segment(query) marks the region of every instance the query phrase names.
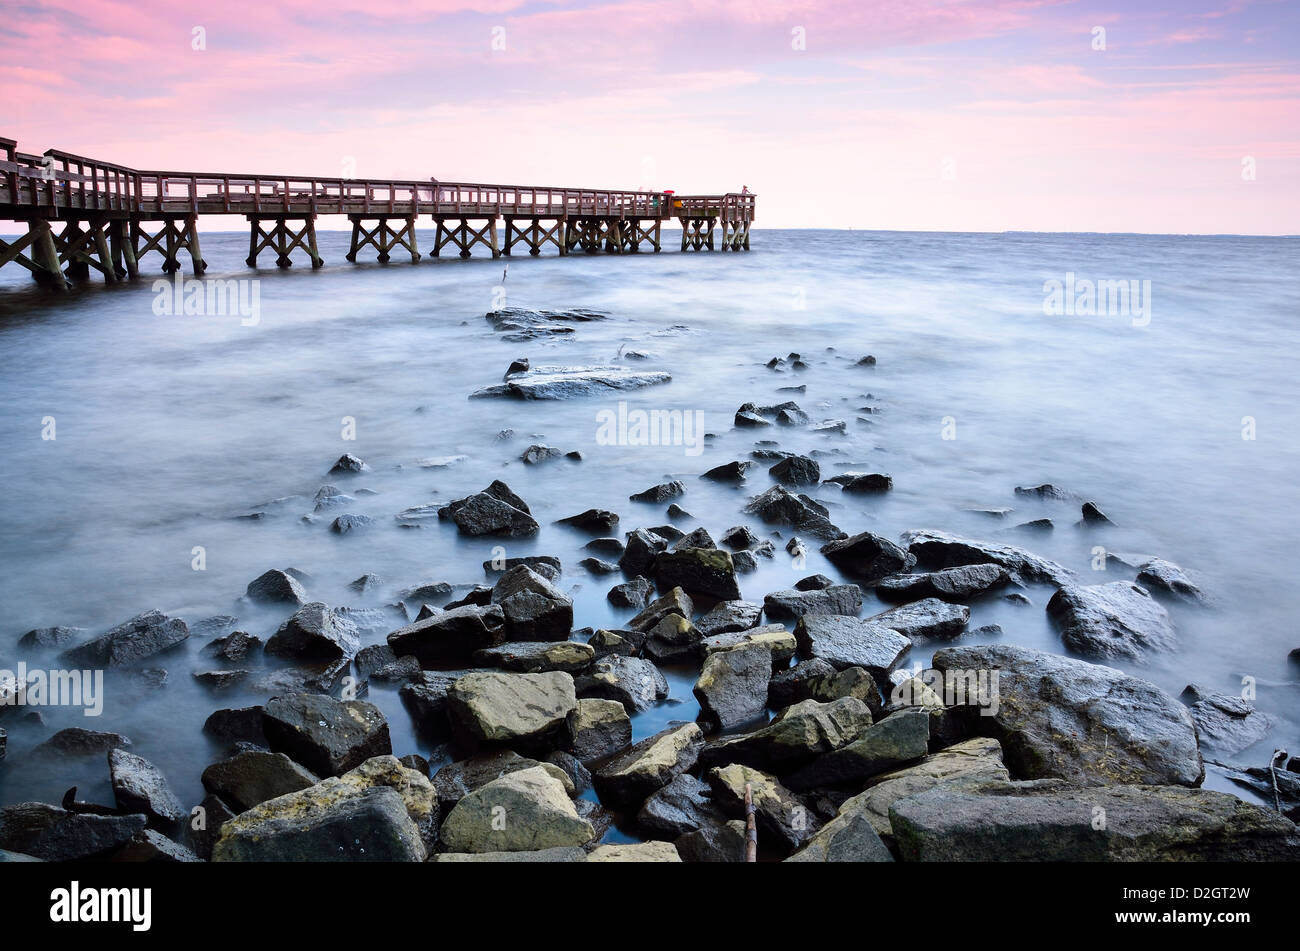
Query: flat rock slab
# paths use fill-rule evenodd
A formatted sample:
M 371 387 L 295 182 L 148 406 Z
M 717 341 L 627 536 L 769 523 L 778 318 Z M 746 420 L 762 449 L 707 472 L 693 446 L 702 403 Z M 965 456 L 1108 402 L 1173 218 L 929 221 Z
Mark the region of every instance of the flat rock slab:
M 448 711 L 454 734 L 471 746 L 506 744 L 542 745 L 558 732 L 577 703 L 573 678 L 567 673 L 555 671 L 535 674 L 499 672 L 471 673 L 456 681 L 447 692 Z
M 266 801 L 304 789 L 318 782 L 318 778 L 284 754 L 260 750 L 248 750 L 228 759 L 212 764 L 205 769 L 201 777 L 205 790 L 218 796 L 238 812 L 243 812 Z
M 1066 647 L 1079 654 L 1103 660 L 1117 659 L 1144 660 L 1146 652 L 1169 650 L 1177 644 L 1174 628 L 1166 610 L 1140 585 L 1125 580 L 1098 585 L 1067 585 L 1059 589 L 1048 602 L 1046 611 L 1060 629 L 1062 640 Z
M 503 383 L 482 388 L 470 394 L 470 398 L 507 397 L 529 400 L 556 400 L 605 394 L 614 391 L 626 391 L 671 382 L 671 375 L 664 371 L 643 370 L 624 366 L 611 365 L 607 366 L 540 366 L 509 375 Z
M 676 776 L 691 769 L 695 764 L 703 744 L 703 736 L 698 724 L 689 723 L 673 727 L 640 741 L 608 761 L 593 776 L 595 786 L 602 799 L 616 804 L 630 806 L 638 805 L 654 792 L 666 785 Z
M 264 707 L 263 729 L 272 751 L 284 753 L 318 776 L 335 776 L 353 769 L 372 757 L 392 753 L 388 724 L 381 711 L 370 703 L 358 700 L 340 701 L 322 694 L 306 692 L 272 698 Z
M 175 648 L 189 638 L 189 628 L 183 620 L 169 617 L 158 610 L 154 609 L 123 622 L 102 635 L 86 643 L 62 652 L 59 657 L 66 665 L 82 667 L 115 667 L 129 665 Z
M 1191 714 L 1185 706 L 1153 684 L 1109 667 L 1026 648 L 989 645 L 943 649 L 934 654 L 933 665 L 948 681 L 968 683 L 972 677 L 991 687 L 995 705 L 969 700 L 956 704 L 967 708 L 972 731 L 1001 740 L 1007 766 L 1016 779 L 1058 778 L 1081 784 L 1158 784 L 1199 785 L 1205 775 Z
M 861 667 L 883 682 L 911 648 L 911 640 L 889 628 L 851 616 L 810 614 L 801 617 L 795 629 L 795 634 L 801 653 L 809 657 L 822 658 L 838 669 Z
M 970 609 L 963 605 L 955 604 L 935 598 L 927 598 L 922 600 L 901 606 L 870 617 L 867 621 L 893 630 L 906 637 L 913 639 L 953 639 L 964 631 L 970 616 Z
M 104 858 L 114 853 L 145 828 L 148 819 L 145 815 L 103 816 L 74 813 L 45 803 L 27 802 L 0 808 L 0 849 L 23 854 L 45 861 L 69 861 Z
M 1024 580 L 1062 585 L 1074 581 L 1073 573 L 1056 563 L 1014 546 L 983 542 L 939 531 L 923 530 L 904 533 L 901 542 L 922 566 L 931 570 L 979 564 L 997 564 Z
M 895 802 L 889 813 L 894 836 L 904 860 L 917 861 L 1293 861 L 1300 857 L 1300 838 L 1293 823 L 1269 810 L 1246 803 L 1231 794 L 1176 786 L 1131 785 L 1073 788 L 1059 781 L 995 784 L 971 791 L 940 788 Z
M 876 584 L 876 594 L 888 600 L 910 600 L 934 597 L 949 601 L 963 601 L 1010 583 L 1011 573 L 1001 565 L 989 563 L 949 568 L 934 572 L 896 576 L 883 579 Z
M 765 596 L 763 610 L 769 619 L 789 619 L 800 618 L 806 615 L 856 615 L 861 609 L 863 597 L 862 589 L 856 584 L 832 585 L 826 587 L 806 590 L 795 588 L 776 591 Z
M 473 656 L 475 663 L 514 672 L 533 673 L 556 671 L 573 673 L 588 667 L 595 658 L 596 651 L 591 645 L 570 641 L 521 641 L 508 643 L 478 651 Z
M 415 656 L 422 666 L 437 667 L 466 662 L 478 650 L 496 646 L 506 641 L 505 613 L 500 605 L 468 605 L 435 613 L 423 620 L 394 631 L 387 635 L 387 642 L 396 656 Z

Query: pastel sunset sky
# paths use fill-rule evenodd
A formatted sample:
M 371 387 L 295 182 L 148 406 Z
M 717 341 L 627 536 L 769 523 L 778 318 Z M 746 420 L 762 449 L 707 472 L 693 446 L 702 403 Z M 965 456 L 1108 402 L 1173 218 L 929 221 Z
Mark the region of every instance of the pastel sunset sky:
M 0 77 L 6 90 L 0 131 L 33 153 L 53 147 L 145 169 L 370 176 L 709 192 L 749 188 L 760 195 L 758 226 L 882 229 L 1300 233 L 1300 4 L 1289 0 L 585 0 L 231 0 L 199 4 L 137 0 L 17 0 L 0 25 Z

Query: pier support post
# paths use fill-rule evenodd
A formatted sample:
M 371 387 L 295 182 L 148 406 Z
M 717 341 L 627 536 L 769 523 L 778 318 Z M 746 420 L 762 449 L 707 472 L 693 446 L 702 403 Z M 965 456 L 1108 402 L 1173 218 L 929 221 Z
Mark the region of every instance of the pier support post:
M 714 230 L 718 219 L 711 217 L 707 218 L 699 217 L 684 217 L 678 219 L 682 227 L 682 237 L 681 250 L 714 250 Z
M 412 263 L 418 262 L 421 256 L 418 252 L 414 216 L 402 216 L 396 219 L 385 216 L 377 217 L 374 228 L 367 228 L 364 222 L 368 216 L 358 214 L 349 216 L 353 226 L 350 248 L 346 258 L 349 262 L 355 262 L 359 251 L 368 246 L 376 248 L 378 262 L 385 263 L 390 260 L 390 251 L 398 247 L 405 248 L 411 256 Z M 399 220 L 405 223 L 399 228 L 395 229 L 389 224 L 390 220 Z
M 27 233 L 12 243 L 0 240 L 0 268 L 9 263 L 15 263 L 27 269 L 38 283 L 59 290 L 65 290 L 69 284 L 63 272 L 51 227 L 46 219 L 34 218 L 27 221 Z
M 250 251 L 245 263 L 251 267 L 257 267 L 257 258 L 261 251 L 269 249 L 276 252 L 276 266 L 282 269 L 292 267 L 291 252 L 296 249 L 301 249 L 309 255 L 313 269 L 321 267 L 324 263 L 318 252 L 314 225 L 315 215 L 311 214 L 296 215 L 250 214 L 245 217 L 250 223 Z M 288 222 L 300 221 L 302 226 L 295 230 Z M 263 221 L 273 222 L 269 231 L 263 227 Z
M 106 283 L 116 283 L 120 278 L 114 265 L 104 229 L 111 223 L 108 214 L 96 217 L 83 220 L 72 219 L 67 222 L 62 233 L 56 236 L 51 233 L 51 239 L 56 251 L 56 257 L 68 277 L 78 280 L 87 279 L 92 268 L 103 274 Z
M 128 262 L 128 273 L 150 251 L 156 251 L 164 258 L 162 270 L 170 275 L 180 269 L 179 253 L 182 249 L 189 254 L 193 273 L 197 278 L 208 268 L 202 257 L 199 243 L 196 217 L 192 215 L 172 215 L 154 219 L 162 225 L 156 233 L 150 234 L 143 227 L 143 219 L 133 219 L 130 224 L 130 237 L 127 243 L 130 250 L 124 252 Z
M 538 256 L 545 245 L 549 243 L 554 244 L 562 256 L 566 253 L 564 232 L 565 228 L 565 218 L 547 219 L 535 217 L 522 219 L 528 223 L 525 228 L 516 223 L 521 220 L 513 217 L 505 217 L 505 239 L 502 251 L 507 256 L 511 255 L 514 245 L 521 242 L 528 246 L 530 255 Z M 553 220 L 554 224 L 548 226 L 542 223 L 546 220 Z
M 467 258 L 471 256 L 471 249 L 479 243 L 490 249 L 493 258 L 500 258 L 501 252 L 498 242 L 495 217 L 465 217 L 434 215 L 437 226 L 433 256 L 440 257 L 442 249 L 450 245 L 458 249 L 460 257 Z M 482 226 L 475 226 L 472 222 L 482 220 Z M 451 226 L 447 225 L 449 221 L 458 222 Z

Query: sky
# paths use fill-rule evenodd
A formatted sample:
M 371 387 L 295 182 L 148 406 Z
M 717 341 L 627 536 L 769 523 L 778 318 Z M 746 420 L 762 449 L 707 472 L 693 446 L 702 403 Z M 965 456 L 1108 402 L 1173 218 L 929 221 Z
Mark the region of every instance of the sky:
M 759 195 L 757 226 L 909 230 L 1300 234 L 1300 0 L 791 0 L 297 0 L 190 3 L 153 0 L 15 0 L 0 23 L 0 131 L 31 153 L 55 148 L 143 169 L 427 179 L 614 188 L 640 187 L 696 194 L 749 189 Z

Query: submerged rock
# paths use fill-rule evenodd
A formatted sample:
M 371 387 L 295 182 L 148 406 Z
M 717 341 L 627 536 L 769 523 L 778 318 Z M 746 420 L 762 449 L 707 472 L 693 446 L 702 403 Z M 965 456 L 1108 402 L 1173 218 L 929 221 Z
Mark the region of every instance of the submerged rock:
M 615 512 L 591 508 L 579 514 L 558 520 L 558 524 L 567 524 L 583 530 L 599 534 L 607 534 L 615 529 L 619 522 L 619 517 Z
M 757 463 L 750 461 L 739 460 L 723 464 L 712 468 L 703 473 L 701 477 L 714 481 L 725 482 L 742 482 L 749 472 L 756 467 Z
M 1137 582 L 1149 590 L 1167 593 L 1192 602 L 1203 602 L 1206 598 L 1201 590 L 1178 565 L 1158 558 L 1152 558 L 1139 566 Z
M 72 667 L 115 667 L 129 665 L 175 648 L 189 638 L 189 628 L 183 620 L 170 617 L 154 608 L 118 625 L 102 635 L 86 643 L 66 650 L 59 655 L 59 660 Z
M 357 473 L 369 471 L 370 467 L 362 460 L 358 457 L 351 453 L 344 453 L 329 470 L 329 474 L 334 475 L 334 474 Z
M 1066 585 L 1056 592 L 1048 602 L 1047 612 L 1060 628 L 1063 643 L 1071 650 L 1083 655 L 1103 659 L 1143 660 L 1146 650 L 1171 650 L 1175 643 L 1174 629 L 1167 612 L 1140 586 L 1131 582 L 1119 581 L 1100 585 Z
M 513 342 L 522 342 L 530 340 L 574 333 L 576 329 L 575 324 L 606 320 L 609 315 L 596 311 L 574 309 L 564 310 L 538 310 L 516 307 L 504 307 L 484 315 L 494 331 L 503 334 L 503 339 Z M 527 359 L 513 362 L 509 371 L 513 373 L 521 362 L 526 370 L 528 363 Z
M 527 537 L 537 533 L 539 526 L 522 499 L 516 495 L 501 480 L 496 480 L 483 491 L 451 503 L 439 510 L 439 517 L 451 519 L 462 534 L 473 536 L 490 535 L 500 535 L 510 537 Z
M 871 581 L 906 570 L 915 561 L 914 557 L 889 540 L 868 531 L 850 537 L 829 542 L 821 547 L 822 554 L 843 571 L 866 581 Z
M 888 491 L 893 488 L 893 478 L 887 474 L 859 472 L 843 472 L 825 481 L 841 485 L 843 492 L 854 494 L 868 494 Z
M 966 600 L 1010 583 L 1011 579 L 1010 573 L 1001 565 L 989 563 L 949 568 L 934 572 L 898 575 L 880 580 L 876 585 L 876 594 L 889 600 L 908 600 L 934 597 L 956 602 Z
M 659 503 L 683 496 L 686 490 L 682 482 L 674 480 L 669 482 L 658 484 L 629 496 L 629 500 L 636 501 Z
M 312 602 L 302 607 L 281 625 L 265 646 L 265 653 L 303 660 L 333 660 L 353 656 L 360 646 L 359 631 L 354 622 L 320 602 Z
M 1104 666 L 1020 647 L 988 645 L 942 649 L 934 654 L 933 667 L 969 685 L 971 674 L 989 690 L 968 689 L 956 705 L 967 709 L 972 732 L 1000 739 L 1008 768 L 1016 779 L 1058 778 L 1081 784 L 1136 783 L 1198 785 L 1205 774 L 1189 710 L 1155 685 Z
M 657 385 L 671 381 L 671 375 L 664 371 L 646 370 L 614 365 L 570 366 L 545 365 L 509 375 L 504 383 L 484 387 L 471 393 L 469 398 L 508 397 L 529 400 L 556 400 L 605 394 Z
M 1029 581 L 1046 582 L 1061 585 L 1070 583 L 1073 579 L 1073 573 L 1056 563 L 1039 557 L 1019 547 L 982 542 L 942 532 L 926 530 L 908 532 L 903 535 L 902 541 L 912 555 L 916 556 L 917 563 L 929 569 L 939 569 L 989 563 L 1001 565 L 1014 575 Z
M 804 494 L 795 495 L 777 484 L 753 499 L 745 508 L 746 513 L 757 515 L 766 522 L 784 525 L 818 538 L 831 540 L 845 537 L 845 533 L 829 521 L 829 510 L 819 502 Z
M 1267 714 L 1255 710 L 1253 703 L 1242 698 L 1217 693 L 1205 692 L 1195 685 L 1188 685 L 1180 698 L 1189 704 L 1201 748 L 1234 755 L 1262 740 L 1276 725 L 1275 720 Z

